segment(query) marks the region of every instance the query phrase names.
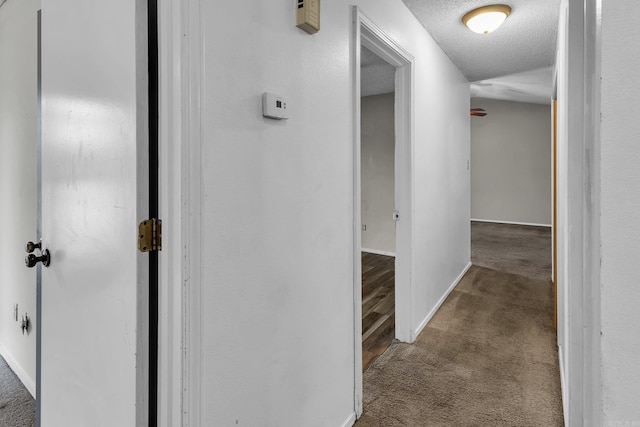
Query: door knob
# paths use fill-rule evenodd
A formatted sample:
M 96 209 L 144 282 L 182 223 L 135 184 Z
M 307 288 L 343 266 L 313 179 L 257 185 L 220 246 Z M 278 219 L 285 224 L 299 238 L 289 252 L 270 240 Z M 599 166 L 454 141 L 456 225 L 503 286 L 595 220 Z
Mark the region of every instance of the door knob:
M 25 250 L 28 253 L 32 253 L 36 250 L 34 249 L 41 249 L 41 241 L 40 241 L 36 243 L 30 241 L 26 243 Z
M 47 268 L 50 264 L 50 259 L 51 259 L 49 250 L 45 249 L 39 257 L 33 254 L 28 254 L 25 258 L 25 265 L 29 268 L 33 268 L 38 262 L 42 262 L 42 264 Z

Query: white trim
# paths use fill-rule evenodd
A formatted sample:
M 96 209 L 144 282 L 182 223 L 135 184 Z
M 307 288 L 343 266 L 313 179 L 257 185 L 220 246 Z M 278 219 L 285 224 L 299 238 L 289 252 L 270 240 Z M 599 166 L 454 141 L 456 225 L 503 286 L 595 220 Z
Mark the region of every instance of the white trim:
M 35 382 L 26 372 L 13 356 L 8 352 L 4 346 L 0 344 L 0 354 L 4 358 L 8 365 L 11 369 L 16 375 L 25 387 L 34 398 L 36 397 L 36 387 Z
M 362 242 L 361 227 L 361 180 L 359 163 L 361 146 L 360 145 L 361 131 L 359 123 L 361 112 L 360 94 L 361 88 L 360 64 L 361 50 L 361 30 L 359 10 L 357 6 L 353 6 L 354 39 L 352 47 L 353 58 L 354 104 L 353 154 L 354 158 L 353 184 L 353 204 L 354 208 L 353 229 L 353 272 L 354 332 L 353 342 L 354 348 L 354 410 L 357 418 L 361 417 L 363 410 L 362 398 L 363 394 L 362 353 L 362 326 L 361 322 L 362 316 L 362 283 L 361 246 Z
M 502 221 L 504 220 L 495 220 L 479 219 L 471 218 L 471 221 L 474 222 L 495 223 L 500 224 L 521 225 L 526 226 L 545 227 L 550 228 L 553 226 L 550 224 L 528 223 L 524 222 Z
M 137 104 L 136 149 L 136 224 L 149 217 L 150 183 L 150 130 L 149 113 L 150 109 L 149 98 L 151 88 L 149 86 L 149 68 L 148 64 L 149 46 L 148 31 L 149 27 L 148 16 L 148 2 L 136 2 L 135 14 L 138 27 L 138 33 L 136 37 L 136 94 L 140 100 Z M 149 384 L 151 376 L 150 368 L 150 325 L 149 321 L 150 307 L 150 278 L 149 271 L 150 261 L 148 255 L 137 251 L 136 258 L 137 294 L 136 303 L 136 339 L 135 376 L 136 404 L 135 421 L 136 425 L 144 425 L 149 424 L 149 406 L 150 392 Z
M 175 142 L 184 142 L 183 129 L 187 114 L 183 112 L 185 84 L 180 72 L 185 63 L 182 31 L 188 5 L 186 1 L 175 2 L 162 0 L 158 3 L 159 83 L 159 208 L 165 235 L 170 237 L 165 240 L 163 251 L 159 253 L 159 284 L 158 413 L 159 425 L 163 427 L 183 425 L 183 370 L 185 366 L 183 348 L 183 305 L 182 288 L 176 284 L 184 282 L 184 263 L 183 258 L 188 259 L 188 248 L 183 248 L 184 231 L 182 221 L 185 216 L 180 202 L 183 197 L 187 206 L 189 201 L 189 194 L 183 194 L 182 185 L 184 171 L 182 150 L 184 145 Z
M 366 248 L 361 248 L 361 252 L 369 253 L 374 254 L 388 256 L 395 257 L 397 253 L 393 252 L 390 252 L 381 250 Z
M 600 132 L 601 96 L 600 88 L 601 82 L 601 25 L 602 21 L 601 0 L 584 2 L 585 38 L 584 78 L 585 98 L 584 106 L 588 106 L 583 117 L 583 125 L 585 129 L 585 166 L 586 172 L 583 177 L 586 196 L 584 201 L 586 216 L 585 238 L 583 267 L 587 277 L 584 284 L 588 288 L 586 297 L 581 301 L 583 308 L 583 316 L 587 319 L 583 345 L 585 352 L 584 382 L 586 386 L 585 399 L 585 408 L 590 408 L 584 418 L 585 424 L 602 425 L 601 404 L 602 400 L 601 357 L 601 286 L 600 263 L 601 258 L 600 205 L 601 195 L 600 178 L 601 136 Z
M 350 427 L 354 425 L 356 421 L 357 417 L 355 412 L 353 412 L 342 425 L 342 427 Z
M 449 295 L 459 283 L 471 267 L 473 263 L 469 262 L 462 271 L 459 275 L 453 282 L 433 308 L 421 322 L 413 333 L 413 340 L 417 339 L 419 335 L 439 309 L 445 301 Z
M 558 352 L 560 376 L 561 395 L 563 410 L 564 423 L 567 427 L 569 422 L 568 415 L 568 409 L 567 405 L 568 399 L 568 391 L 566 382 L 564 364 L 562 346 L 558 346 Z
M 600 34 L 601 16 L 599 0 L 579 2 L 562 0 L 563 17 L 560 23 L 558 50 L 558 142 L 559 146 L 558 231 L 558 251 L 559 295 L 562 299 L 559 308 L 558 335 L 564 350 L 563 364 L 566 393 L 567 426 L 602 426 L 601 402 L 600 323 L 600 237 L 599 233 L 600 199 L 599 159 L 600 87 Z
M 189 36 L 183 38 L 182 75 L 183 73 L 182 100 L 185 108 L 183 112 L 182 191 L 183 195 L 182 220 L 184 259 L 182 282 L 183 288 L 183 346 L 184 350 L 183 385 L 184 394 L 182 402 L 184 415 L 183 426 L 200 427 L 202 366 L 201 349 L 201 259 L 202 249 L 201 232 L 202 228 L 201 189 L 201 143 L 203 107 L 201 101 L 204 71 L 204 57 L 203 48 L 204 38 L 201 22 L 201 0 L 183 0 L 186 8 L 182 31 Z
M 200 102 L 202 82 L 202 35 L 200 21 L 200 0 L 159 0 L 159 43 L 160 155 L 160 213 L 167 238 L 162 251 L 159 255 L 160 267 L 159 290 L 160 294 L 158 414 L 160 427 L 200 426 L 200 383 L 201 379 L 200 352 L 200 260 L 201 198 L 200 179 L 202 167 L 200 162 L 202 110 Z
M 354 352 L 354 405 L 357 418 L 362 414 L 362 328 L 361 219 L 361 186 L 360 81 L 360 57 L 361 45 L 365 46 L 391 65 L 396 68 L 395 79 L 395 168 L 396 172 L 395 187 L 396 209 L 400 212 L 401 218 L 396 224 L 395 294 L 396 316 L 396 324 L 395 335 L 400 341 L 411 342 L 412 334 L 412 279 L 413 253 L 412 249 L 413 211 L 413 200 L 414 100 L 413 96 L 414 76 L 414 58 L 365 15 L 358 7 L 354 5 L 353 10 L 352 70 L 353 76 L 353 198 L 353 264 L 354 334 L 353 338 Z

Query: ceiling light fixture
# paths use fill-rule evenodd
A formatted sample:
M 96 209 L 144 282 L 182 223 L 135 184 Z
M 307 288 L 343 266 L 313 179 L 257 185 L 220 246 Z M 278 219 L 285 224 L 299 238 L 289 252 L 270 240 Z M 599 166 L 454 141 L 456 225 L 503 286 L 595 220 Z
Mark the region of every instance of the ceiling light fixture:
M 477 33 L 483 34 L 487 34 L 493 31 L 502 25 L 502 24 L 509 15 L 511 11 L 511 7 L 503 4 L 495 4 L 481 7 L 473 10 L 467 13 L 462 17 L 462 21 L 468 28 Z

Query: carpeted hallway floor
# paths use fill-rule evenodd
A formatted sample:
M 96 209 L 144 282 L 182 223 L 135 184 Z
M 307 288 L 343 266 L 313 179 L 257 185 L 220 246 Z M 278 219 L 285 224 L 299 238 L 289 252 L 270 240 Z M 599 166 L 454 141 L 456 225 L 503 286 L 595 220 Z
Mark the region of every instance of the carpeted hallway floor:
M 472 223 L 472 260 L 474 264 L 415 342 L 411 345 L 394 342 L 364 375 L 364 412 L 356 427 L 429 426 L 510 426 L 554 427 L 563 425 L 559 374 L 555 333 L 551 326 L 553 297 L 547 269 L 550 264 L 550 234 L 547 228 Z
M 35 401 L 31 395 L 8 365 L 2 356 L 0 356 L 0 427 L 35 427 Z
M 472 222 L 471 229 L 471 258 L 474 265 L 542 280 L 551 280 L 552 265 L 551 252 L 551 230 L 547 227 L 537 227 L 506 224 Z

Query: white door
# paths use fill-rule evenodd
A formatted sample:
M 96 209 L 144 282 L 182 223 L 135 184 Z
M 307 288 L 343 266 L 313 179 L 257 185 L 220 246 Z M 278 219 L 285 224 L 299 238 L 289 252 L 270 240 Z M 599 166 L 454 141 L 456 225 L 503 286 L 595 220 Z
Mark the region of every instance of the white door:
M 51 252 L 51 266 L 42 269 L 41 409 L 41 426 L 46 427 L 124 427 L 136 425 L 137 410 L 144 411 L 145 384 L 138 379 L 144 365 L 144 337 L 137 332 L 144 327 L 144 291 L 147 280 L 146 256 L 137 253 L 137 223 L 145 216 L 147 203 L 147 87 L 146 48 L 146 11 L 139 1 L 42 0 L 42 246 Z

